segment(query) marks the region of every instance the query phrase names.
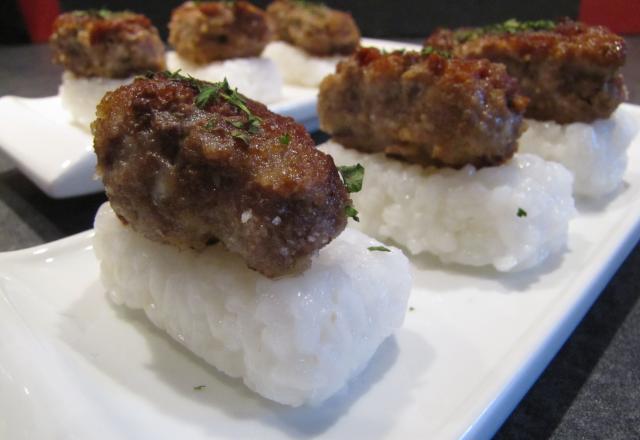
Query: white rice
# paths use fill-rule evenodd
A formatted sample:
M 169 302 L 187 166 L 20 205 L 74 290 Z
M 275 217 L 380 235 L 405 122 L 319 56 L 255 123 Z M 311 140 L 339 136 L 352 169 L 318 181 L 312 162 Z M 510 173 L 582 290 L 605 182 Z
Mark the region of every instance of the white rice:
M 493 265 L 498 271 L 515 271 L 530 268 L 539 264 L 552 253 L 562 250 L 566 245 L 569 221 L 575 213 L 571 174 L 560 164 L 545 161 L 534 155 L 520 154 L 504 165 L 476 170 L 472 165 L 459 170 L 446 169 L 436 170 L 407 164 L 387 158 L 381 154 L 368 154 L 346 149 L 332 141 L 318 147 L 333 156 L 337 165 L 362 164 L 365 168 L 364 186 L 361 192 L 352 195 L 355 207 L 359 212 L 360 222 L 355 224 L 364 232 L 382 241 L 391 239 L 405 248 L 412 254 L 431 253 L 443 261 L 475 266 Z
M 561 163 L 574 174 L 574 194 L 586 197 L 602 197 L 615 191 L 620 185 L 627 166 L 627 149 L 638 130 L 634 118 L 623 108 L 618 108 L 609 119 L 596 121 L 590 124 L 576 123 L 561 125 L 554 122 L 541 122 L 527 119 L 528 128 L 519 140 L 519 151 L 538 155 L 544 159 Z
M 268 44 L 263 52 L 262 56 L 272 60 L 277 66 L 284 80 L 287 84 L 309 87 L 318 87 L 323 78 L 328 75 L 334 73 L 336 66 L 340 60 L 344 59 L 344 56 L 336 56 L 320 57 L 310 55 L 301 49 L 282 41 L 276 41 Z
M 180 69 L 182 74 L 188 74 L 198 79 L 213 82 L 218 82 L 227 78 L 231 87 L 236 88 L 243 94 L 250 98 L 266 104 L 274 103 L 282 99 L 283 80 L 275 63 L 268 59 L 256 57 L 252 58 L 240 58 L 200 65 L 192 63 L 182 58 L 174 51 L 169 51 L 167 55 L 167 67 L 171 72 Z
M 400 250 L 391 247 L 391 252 L 368 251 L 368 247 L 380 244 L 354 229 L 347 229 L 314 258 L 311 268 L 299 275 L 270 280 L 247 268 L 243 260 L 217 245 L 201 253 L 185 251 L 147 240 L 119 222 L 108 204 L 103 204 L 96 217 L 94 247 L 101 266 L 102 281 L 112 301 L 136 309 L 143 309 L 152 322 L 213 366 L 232 377 L 240 377 L 249 388 L 267 398 L 286 405 L 318 404 L 335 393 L 364 368 L 380 344 L 403 323 L 411 284 L 409 262 Z
M 101 77 L 87 78 L 77 77 L 69 71 L 65 71 L 62 76 L 62 82 L 59 88 L 59 96 L 63 107 L 70 115 L 73 122 L 79 126 L 86 130 L 90 130 L 90 124 L 95 120 L 96 114 L 96 107 L 106 93 L 133 81 L 134 77 L 122 79 L 99 78 Z

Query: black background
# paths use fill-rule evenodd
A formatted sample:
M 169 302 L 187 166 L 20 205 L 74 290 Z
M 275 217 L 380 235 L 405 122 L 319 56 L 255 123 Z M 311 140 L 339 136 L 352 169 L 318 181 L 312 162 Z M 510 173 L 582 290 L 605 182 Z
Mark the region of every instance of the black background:
M 512 18 L 524 20 L 562 17 L 566 16 L 576 18 L 578 13 L 579 0 L 540 0 L 536 1 L 506 0 L 495 0 L 413 1 L 367 0 L 351 1 L 327 0 L 326 5 L 351 12 L 359 25 L 364 36 L 394 38 L 424 38 L 437 26 L 446 26 L 483 25 Z M 75 0 L 61 0 L 62 11 L 103 7 L 114 10 L 127 9 L 147 15 L 155 23 L 165 40 L 167 35 L 167 25 L 171 10 L 183 1 L 121 0 L 110 1 L 102 0 L 87 1 Z M 20 20 L 15 3 L 8 0 L 0 0 L 5 3 L 0 12 L 0 42 L 5 43 L 26 41 L 26 34 L 20 28 Z M 269 0 L 253 2 L 265 8 Z

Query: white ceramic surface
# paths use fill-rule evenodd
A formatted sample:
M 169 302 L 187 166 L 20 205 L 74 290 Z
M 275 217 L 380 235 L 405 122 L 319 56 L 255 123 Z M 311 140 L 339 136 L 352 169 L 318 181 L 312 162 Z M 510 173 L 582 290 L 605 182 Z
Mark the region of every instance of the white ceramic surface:
M 5 96 L 0 99 L 0 148 L 16 163 L 17 167 L 45 193 L 54 198 L 63 198 L 83 195 L 102 191 L 103 187 L 100 181 L 94 178 L 96 159 L 93 152 L 91 135 L 84 129 L 72 123 L 66 112 L 62 107 L 58 96 L 42 98 L 25 98 L 14 96 Z M 316 113 L 317 89 L 285 85 L 283 89 L 283 100 L 269 106 L 272 111 L 295 119 L 311 131 L 317 130 L 319 126 Z M 361 44 L 391 50 L 404 48 L 409 49 L 420 49 L 415 45 L 392 41 L 364 38 Z
M 574 328 L 640 236 L 640 138 L 632 146 L 624 186 L 610 200 L 597 204 L 578 203 L 579 216 L 571 223 L 568 250 L 531 272 L 504 275 L 491 270 L 445 266 L 428 257 L 413 260 L 415 283 L 404 328 L 383 344 L 366 370 L 341 393 L 320 407 L 292 409 L 268 402 L 247 390 L 240 381 L 229 379 L 195 357 L 150 324 L 142 314 L 109 304 L 100 283 L 89 232 L 35 248 L 0 255 L 0 439 L 177 439 L 216 439 L 239 438 L 282 439 L 315 438 L 420 439 L 487 438 L 497 429 Z M 640 109 L 629 106 L 629 110 L 640 115 Z

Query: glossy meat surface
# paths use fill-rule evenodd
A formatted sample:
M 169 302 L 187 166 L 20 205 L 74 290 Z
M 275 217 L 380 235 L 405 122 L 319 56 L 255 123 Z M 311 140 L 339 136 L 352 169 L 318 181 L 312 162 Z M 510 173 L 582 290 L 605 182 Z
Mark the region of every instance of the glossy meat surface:
M 510 158 L 516 150 L 518 137 L 523 129 L 522 119 L 527 100 L 518 91 L 515 81 L 507 75 L 505 67 L 485 60 L 450 59 L 437 53 L 400 52 L 384 53 L 372 48 L 363 48 L 349 59 L 339 64 L 336 73 L 325 78 L 320 87 L 318 108 L 321 128 L 345 146 L 369 152 L 381 152 L 414 163 L 458 168 L 468 164 L 479 166 L 497 165 Z
M 98 159 L 98 174 L 102 177 L 111 205 L 122 221 L 150 239 L 184 248 L 202 249 L 219 241 L 230 251 L 241 255 L 250 267 L 272 277 L 304 268 L 309 264 L 310 256 L 338 235 L 345 227 L 347 220 L 345 212 L 350 200 L 331 157 L 317 150 L 306 129 L 292 119 L 271 113 L 265 106 L 237 94 L 224 83 L 210 84 L 166 74 L 158 74 L 152 78 L 143 78 L 106 95 L 97 108 L 97 119 L 93 124 L 94 146 Z
M 557 22 L 530 22 L 520 23 L 512 20 L 493 27 L 474 29 L 438 30 L 426 40 L 424 44 L 440 49 L 450 51 L 453 55 L 470 58 L 485 58 L 505 65 L 510 75 L 518 80 L 523 93 L 531 99 L 525 116 L 539 120 L 552 120 L 559 123 L 588 122 L 601 118 L 608 118 L 618 105 L 626 99 L 627 93 L 620 70 L 626 59 L 626 49 L 624 40 L 603 27 L 586 25 L 568 20 Z
M 53 61 L 80 77 L 92 77 L 123 78 L 152 71 L 160 71 L 165 69 L 165 48 L 156 28 L 151 24 L 150 20 L 142 15 L 129 12 L 113 12 L 105 10 L 90 10 L 65 13 L 58 16 L 53 25 L 53 31 L 50 42 L 53 52 Z

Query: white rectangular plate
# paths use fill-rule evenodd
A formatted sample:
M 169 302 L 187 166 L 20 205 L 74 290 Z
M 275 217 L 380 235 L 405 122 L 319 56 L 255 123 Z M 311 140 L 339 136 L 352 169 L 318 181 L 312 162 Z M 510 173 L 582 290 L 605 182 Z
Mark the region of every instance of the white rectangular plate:
M 93 151 L 91 135 L 84 129 L 72 123 L 58 96 L 42 98 L 24 98 L 13 96 L 0 97 L 0 118 L 3 122 L 0 132 L 0 148 L 16 163 L 17 167 L 45 193 L 54 198 L 62 198 L 83 195 L 102 191 L 103 187 L 100 181 L 94 178 L 96 161 Z M 310 131 L 319 129 L 316 110 L 317 98 L 317 89 L 285 85 L 283 91 L 283 100 L 269 106 L 273 112 L 292 117 L 304 125 Z M 391 50 L 403 48 L 416 49 L 420 46 L 397 42 L 364 38 L 361 43 L 366 46 L 374 46 Z
M 220 439 L 235 438 L 414 439 L 487 438 L 494 433 L 577 324 L 640 237 L 640 138 L 629 149 L 630 160 L 623 187 L 608 203 L 579 205 L 579 216 L 571 222 L 568 250 L 532 272 L 502 275 L 488 269 L 465 269 L 441 264 L 430 258 L 413 259 L 414 284 L 405 326 L 383 344 L 365 371 L 343 392 L 320 407 L 292 409 L 271 403 L 249 392 L 238 380 L 231 380 L 203 363 L 146 321 L 142 314 L 109 304 L 99 281 L 99 268 L 92 251 L 91 231 L 39 247 L 0 255 L 0 438 L 81 438 Z M 638 107 L 627 106 L 628 110 L 640 115 Z

